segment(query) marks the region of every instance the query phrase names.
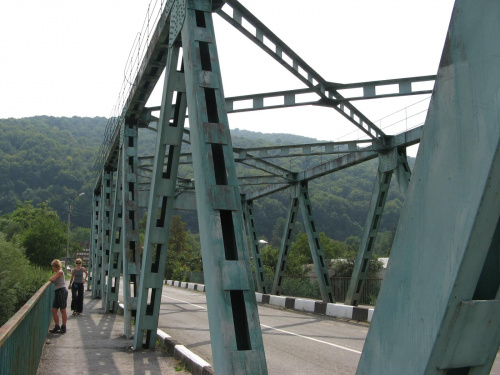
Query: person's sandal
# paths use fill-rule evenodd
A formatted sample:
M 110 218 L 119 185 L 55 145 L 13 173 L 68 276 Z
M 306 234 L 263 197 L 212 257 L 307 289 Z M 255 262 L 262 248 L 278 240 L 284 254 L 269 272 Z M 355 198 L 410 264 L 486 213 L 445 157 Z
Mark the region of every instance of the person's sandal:
M 77 315 L 77 312 L 75 311 L 74 310 L 72 314 L 73 316 Z
M 49 332 L 54 333 L 55 333 L 61 330 L 61 327 L 59 325 L 55 325 L 53 329 L 49 330 Z M 65 326 L 64 327 L 65 329 Z

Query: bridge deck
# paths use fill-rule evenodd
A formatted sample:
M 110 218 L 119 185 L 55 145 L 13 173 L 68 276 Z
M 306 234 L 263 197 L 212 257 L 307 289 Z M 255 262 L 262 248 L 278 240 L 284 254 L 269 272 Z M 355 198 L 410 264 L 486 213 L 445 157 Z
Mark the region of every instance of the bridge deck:
M 57 334 L 48 333 L 37 374 L 41 375 L 76 374 L 133 374 L 137 373 L 146 374 L 191 374 L 183 369 L 183 365 L 173 357 L 167 356 L 165 352 L 144 350 L 131 351 L 133 340 L 125 338 L 123 332 L 123 316 L 115 314 L 105 314 L 101 306 L 101 300 L 91 298 L 90 292 L 86 292 L 83 313 L 77 317 L 69 315 L 66 334 Z M 72 297 L 68 298 L 68 313 L 72 314 L 69 305 Z

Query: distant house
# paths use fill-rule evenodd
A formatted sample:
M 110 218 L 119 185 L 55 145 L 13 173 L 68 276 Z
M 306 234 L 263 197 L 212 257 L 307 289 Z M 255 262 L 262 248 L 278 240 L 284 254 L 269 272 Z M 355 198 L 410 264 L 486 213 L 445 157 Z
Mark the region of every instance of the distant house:
M 259 245 L 259 246 L 266 247 L 268 244 L 268 242 L 264 240 L 260 240 L 258 241 Z

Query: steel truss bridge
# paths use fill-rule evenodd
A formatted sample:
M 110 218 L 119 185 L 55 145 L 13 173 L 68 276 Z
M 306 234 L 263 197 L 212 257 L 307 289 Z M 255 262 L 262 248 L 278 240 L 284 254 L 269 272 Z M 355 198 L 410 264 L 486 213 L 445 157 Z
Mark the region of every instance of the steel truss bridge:
M 104 142 L 96 160 L 96 181 L 93 199 L 91 254 L 92 295 L 110 312 L 116 312 L 120 283 L 124 284 L 125 336 L 134 337 L 134 348 L 154 348 L 172 212 L 175 208 L 197 210 L 201 242 L 214 366 L 217 374 L 267 374 L 267 369 L 255 297 L 254 278 L 259 292 L 279 295 L 290 248 L 290 236 L 300 209 L 309 241 L 323 302 L 335 303 L 309 197 L 308 181 L 372 159 L 378 159 L 378 170 L 352 278 L 345 304 L 357 305 L 378 230 L 391 178 L 394 174 L 406 199 L 391 253 L 390 265 L 358 369 L 358 374 L 488 374 L 500 344 L 500 195 L 500 42 L 500 3 L 492 0 L 456 1 L 437 75 L 347 84 L 328 82 L 237 0 L 170 0 L 161 4 L 147 39 L 138 45 L 137 64 L 129 64 L 128 83 L 122 90 L 113 116 L 109 119 Z M 362 140 L 255 148 L 232 148 L 227 115 L 236 112 L 267 110 L 297 106 L 325 106 L 365 134 Z M 301 89 L 232 97 L 224 97 L 212 17 L 220 16 L 301 81 Z M 285 189 L 290 191 L 291 199 L 272 288 L 266 291 L 253 211 L 252 201 Z M 387 134 L 354 106 L 358 100 L 433 93 L 425 124 L 398 134 Z M 279 166 L 276 159 L 329 154 L 328 160 L 298 172 Z M 138 158 L 138 133 L 142 127 L 157 132 L 154 155 Z M 165 75 L 160 108 L 145 106 L 163 71 Z M 139 208 L 148 208 L 144 247 L 139 249 Z M 420 142 L 420 150 L 412 173 L 407 163 L 406 148 Z M 178 168 L 183 163 L 193 164 L 194 179 L 179 175 Z M 234 163 L 240 163 L 259 171 L 251 175 L 238 176 Z M 415 82 L 435 81 L 434 90 L 414 90 Z M 340 91 L 355 88 L 362 90 L 362 95 L 346 98 Z M 378 94 L 380 86 L 397 86 L 394 93 Z M 250 268 L 250 255 L 254 260 L 255 276 Z M 304 93 L 313 100 L 297 100 Z M 278 97 L 282 104 L 267 105 Z M 240 102 L 253 103 L 241 110 Z

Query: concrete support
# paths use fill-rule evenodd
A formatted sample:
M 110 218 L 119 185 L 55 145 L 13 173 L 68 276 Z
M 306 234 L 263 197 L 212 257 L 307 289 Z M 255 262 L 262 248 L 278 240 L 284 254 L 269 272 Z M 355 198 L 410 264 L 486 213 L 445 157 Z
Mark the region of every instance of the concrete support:
M 253 213 L 253 201 L 247 201 L 243 203 L 244 219 L 246 226 L 247 232 L 250 242 L 250 246 L 252 254 L 255 274 L 255 279 L 257 286 L 257 290 L 261 293 L 266 294 L 267 292 L 265 284 L 265 276 L 263 264 L 259 246 L 259 242 L 256 229 L 255 220 Z
M 186 1 L 185 17 L 181 33 L 183 52 L 194 170 L 196 185 L 196 199 L 205 278 L 208 313 L 214 370 L 218 374 L 268 374 L 248 253 L 245 249 L 242 211 L 232 148 L 213 25 L 211 2 L 198 0 Z
M 102 187 L 101 214 L 102 212 L 101 221 L 102 225 L 101 236 L 101 278 L 100 293 L 102 308 L 105 308 L 105 304 L 107 288 L 106 286 L 107 278 L 109 271 L 108 267 L 109 265 L 110 240 L 111 224 L 112 199 L 113 193 L 113 172 L 105 170 L 102 182 Z
M 306 232 L 308 237 L 309 244 L 314 265 L 323 302 L 331 303 L 335 302 L 328 270 L 328 266 L 325 261 L 319 237 L 313 216 L 308 190 L 308 184 L 304 181 L 295 187 L 300 191 L 296 194 L 299 198 L 299 205 L 301 209 L 301 214 Z
M 286 222 L 285 223 L 280 247 L 280 251 L 278 255 L 278 261 L 276 267 L 272 290 L 272 294 L 277 295 L 281 295 L 282 286 L 288 259 L 289 252 L 291 247 L 291 237 L 297 221 L 299 206 L 299 197 L 296 195 L 301 193 L 297 188 L 291 190 L 295 194 L 290 200 L 290 204 Z
M 179 59 L 179 45 L 169 48 L 165 77 L 160 118 L 158 124 L 158 130 L 149 200 L 147 221 L 137 311 L 134 340 L 134 347 L 137 349 L 141 347 L 155 349 L 158 320 L 167 255 L 170 225 L 175 196 L 175 192 L 186 110 L 186 100 L 184 74 L 177 71 Z
M 353 271 L 344 303 L 347 305 L 357 306 L 360 300 L 361 293 L 368 273 L 369 262 L 372 256 L 376 238 L 383 213 L 393 171 L 398 167 L 398 156 L 395 148 L 387 153 L 379 155 L 379 166 L 372 196 L 368 210 L 366 222 L 363 231 L 360 244 Z
M 115 313 L 118 307 L 118 299 L 120 279 L 122 267 L 122 251 L 120 242 L 122 238 L 122 189 L 121 155 L 124 150 L 120 150 L 120 154 L 113 192 L 112 203 L 112 211 L 110 229 L 110 248 L 107 267 L 108 271 L 106 286 L 106 291 L 104 294 L 104 306 L 105 311 Z
M 500 2 L 489 0 L 468 1 L 456 0 L 420 147 L 394 241 L 388 269 L 357 371 L 357 375 L 372 374 L 423 374 L 427 375 L 456 374 L 482 375 L 489 374 L 500 344 L 500 109 L 500 42 Z
M 87 284 L 87 288 L 91 288 L 92 298 L 97 298 L 97 292 L 96 294 L 97 286 L 101 283 L 97 282 L 100 280 L 100 274 L 98 271 L 99 257 L 98 259 L 99 253 L 100 243 L 99 239 L 100 207 L 100 192 L 94 192 L 93 199 L 92 211 L 90 252 L 89 256 L 89 260 L 90 278 Z
M 138 176 L 137 172 L 138 160 L 138 129 L 136 124 L 125 124 L 124 127 L 120 158 L 122 187 L 121 194 L 122 209 L 121 222 L 122 234 L 120 239 L 123 267 L 123 291 L 124 317 L 124 333 L 126 337 L 132 337 L 132 318 L 136 316 L 137 304 L 137 300 L 139 293 L 139 281 L 141 266 L 140 244 L 139 233 L 139 215 Z M 119 289 L 119 278 L 115 285 Z

